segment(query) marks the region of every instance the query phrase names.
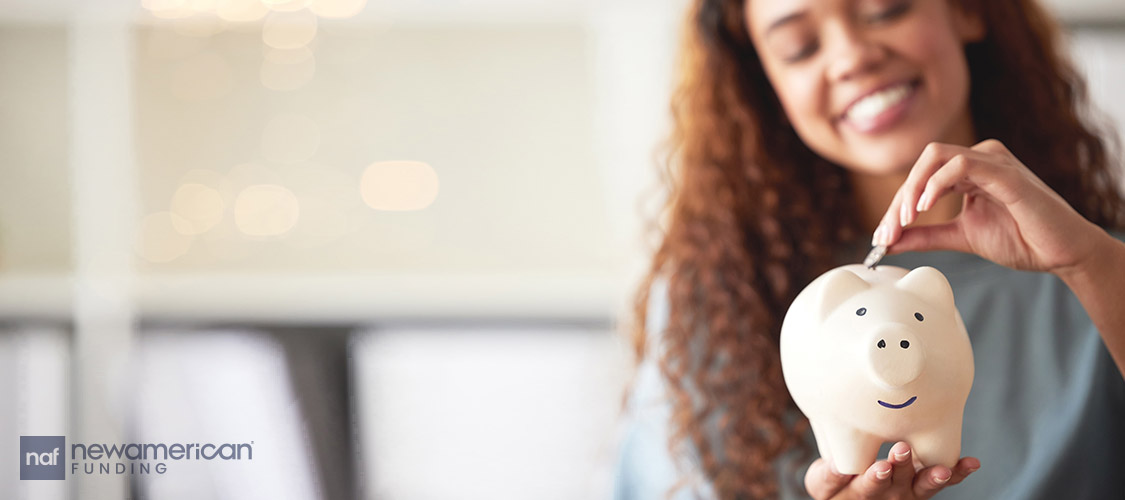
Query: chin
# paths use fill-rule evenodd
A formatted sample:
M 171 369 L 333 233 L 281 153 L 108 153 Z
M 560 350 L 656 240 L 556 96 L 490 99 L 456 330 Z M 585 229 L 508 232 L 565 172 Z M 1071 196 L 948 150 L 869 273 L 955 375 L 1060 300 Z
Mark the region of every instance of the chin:
M 903 174 L 908 173 L 915 163 L 929 140 L 916 140 L 912 138 L 899 138 L 891 140 L 882 140 L 850 147 L 850 153 L 840 164 L 850 170 L 872 175 L 880 175 Z
M 865 151 L 864 154 L 851 156 L 841 164 L 846 170 L 869 175 L 884 175 L 905 174 L 909 172 L 917 158 L 918 153 L 909 155 L 892 152 L 881 153 L 874 151 Z

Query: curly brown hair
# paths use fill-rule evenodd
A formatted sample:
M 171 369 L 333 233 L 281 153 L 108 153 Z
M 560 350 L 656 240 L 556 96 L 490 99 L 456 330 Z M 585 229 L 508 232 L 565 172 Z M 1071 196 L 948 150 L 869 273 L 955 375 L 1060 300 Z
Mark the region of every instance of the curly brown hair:
M 670 139 L 662 238 L 647 275 L 635 295 L 631 345 L 638 362 L 644 357 L 650 338 L 660 338 L 658 366 L 667 382 L 672 414 L 671 450 L 691 449 L 716 494 L 722 498 L 769 498 L 778 495 L 776 460 L 789 450 L 806 449 L 807 421 L 800 417 L 783 382 L 778 343 L 781 319 L 794 297 L 812 278 L 837 265 L 843 249 L 862 246 L 858 209 L 845 171 L 814 153 L 797 137 L 767 79 L 745 27 L 744 0 L 696 0 L 689 11 L 680 58 L 680 80 L 671 104 L 675 127 Z M 954 7 L 980 16 L 987 30 L 984 39 L 965 46 L 971 81 L 969 105 L 976 133 L 999 140 L 1087 219 L 1105 228 L 1122 228 L 1125 212 L 1107 139 L 1108 126 L 1095 121 L 1087 102 L 1085 83 L 1063 52 L 1059 27 L 1034 0 L 952 0 Z M 668 319 L 664 332 L 648 332 L 645 324 L 651 289 L 655 280 L 667 281 Z

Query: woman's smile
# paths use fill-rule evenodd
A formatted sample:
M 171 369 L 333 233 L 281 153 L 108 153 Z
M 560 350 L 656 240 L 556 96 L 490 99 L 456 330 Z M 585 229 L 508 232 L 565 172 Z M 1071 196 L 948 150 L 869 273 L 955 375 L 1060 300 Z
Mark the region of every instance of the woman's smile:
M 921 79 L 887 85 L 865 94 L 851 103 L 840 117 L 839 122 L 854 131 L 866 134 L 873 134 L 881 132 L 890 128 L 904 118 L 914 102 Z

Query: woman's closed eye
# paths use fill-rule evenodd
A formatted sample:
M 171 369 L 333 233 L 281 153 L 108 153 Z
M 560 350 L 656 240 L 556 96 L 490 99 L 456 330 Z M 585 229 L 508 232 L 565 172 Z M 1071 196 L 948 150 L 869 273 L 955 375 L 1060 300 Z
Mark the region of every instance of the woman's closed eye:
M 870 9 L 860 13 L 859 17 L 864 22 L 868 24 L 879 24 L 889 22 L 897 19 L 907 13 L 913 5 L 913 0 L 900 0 L 889 6 Z
M 819 43 L 815 40 L 811 40 L 801 44 L 795 49 L 789 51 L 789 54 L 782 59 L 787 63 L 797 63 L 815 54 L 819 47 Z

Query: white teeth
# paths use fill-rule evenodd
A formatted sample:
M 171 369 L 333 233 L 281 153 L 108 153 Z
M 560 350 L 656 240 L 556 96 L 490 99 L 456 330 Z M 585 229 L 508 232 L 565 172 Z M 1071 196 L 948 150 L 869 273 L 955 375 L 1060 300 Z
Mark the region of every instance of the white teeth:
M 865 120 L 870 119 L 878 115 L 890 107 L 898 103 L 911 93 L 912 87 L 908 84 L 904 83 L 883 89 L 877 92 L 872 93 L 856 102 L 848 108 L 845 114 L 848 119 L 861 120 Z

